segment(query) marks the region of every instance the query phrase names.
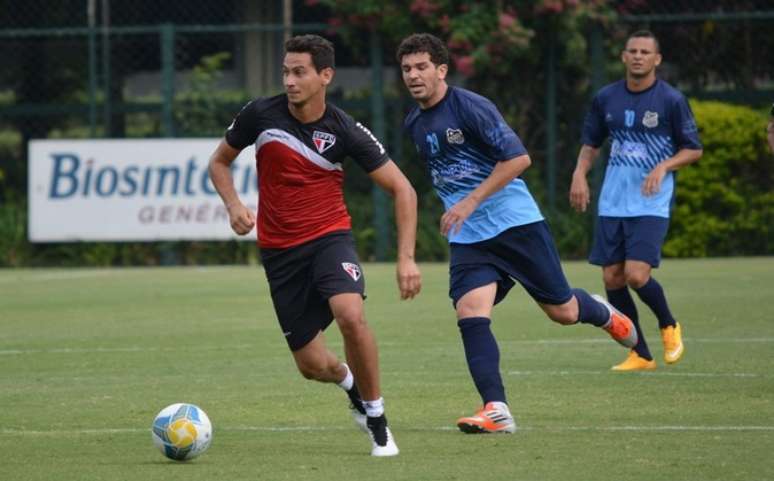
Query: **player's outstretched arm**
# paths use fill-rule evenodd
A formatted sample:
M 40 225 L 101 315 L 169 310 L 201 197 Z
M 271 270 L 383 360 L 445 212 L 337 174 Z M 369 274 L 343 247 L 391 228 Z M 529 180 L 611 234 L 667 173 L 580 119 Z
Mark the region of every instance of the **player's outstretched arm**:
M 242 203 L 234 187 L 230 166 L 241 151 L 232 147 L 222 139 L 218 146 L 209 159 L 209 175 L 227 210 L 229 215 L 230 224 L 235 233 L 242 235 L 249 233 L 255 225 L 255 214 Z
M 590 191 L 587 179 L 587 175 L 599 153 L 599 148 L 588 145 L 583 145 L 579 153 L 575 170 L 573 174 L 569 195 L 570 205 L 578 212 L 585 212 L 590 201 Z
M 397 255 L 397 280 L 401 299 L 412 299 L 421 291 L 421 275 L 415 260 L 415 250 L 417 219 L 417 199 L 415 191 L 406 177 L 391 159 L 384 164 L 368 174 L 376 184 L 394 198 L 398 248 Z
M 514 158 L 498 162 L 488 177 L 463 199 L 454 205 L 443 214 L 440 221 L 440 230 L 442 235 L 447 236 L 450 230 L 454 229 L 455 233 L 459 232 L 464 222 L 486 198 L 502 189 L 515 178 L 522 174 L 531 164 L 531 158 L 525 154 Z

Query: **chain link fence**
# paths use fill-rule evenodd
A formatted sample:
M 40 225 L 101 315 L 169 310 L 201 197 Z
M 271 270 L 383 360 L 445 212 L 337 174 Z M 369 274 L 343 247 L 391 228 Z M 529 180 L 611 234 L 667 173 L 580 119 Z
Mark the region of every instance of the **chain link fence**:
M 5 66 L 0 71 L 0 199 L 23 199 L 27 190 L 26 145 L 33 138 L 172 137 L 220 136 L 234 114 L 248 98 L 280 92 L 282 43 L 288 33 L 283 24 L 283 1 L 230 0 L 181 2 L 141 0 L 129 2 L 114 0 L 0 0 L 0 50 Z M 557 111 L 541 120 L 549 131 L 559 125 L 553 149 L 560 159 L 575 159 L 581 111 L 595 87 L 623 76 L 623 68 L 617 60 L 627 34 L 636 28 L 649 28 L 660 38 L 664 60 L 659 74 L 690 96 L 746 104 L 762 110 L 774 100 L 774 3 L 770 0 L 663 0 L 614 0 L 607 2 L 617 14 L 588 37 L 589 58 L 594 67 L 587 91 L 572 92 L 573 98 L 561 98 Z M 296 0 L 292 2 L 293 33 L 318 32 L 335 39 L 339 66 L 335 96 L 350 98 L 347 107 L 367 123 L 375 111 L 367 96 L 374 77 L 367 70 L 374 50 L 348 43 L 326 24 L 331 12 L 314 0 Z M 400 119 L 404 106 L 390 100 L 381 118 L 388 144 L 400 145 Z M 389 45 L 384 45 L 382 70 L 376 75 L 385 79 L 384 88 L 397 98 L 400 91 Z M 559 161 L 549 173 L 548 187 L 558 199 L 571 169 Z M 529 147 L 538 164 L 552 151 L 541 142 Z M 563 71 L 557 70 L 557 85 L 561 90 Z M 585 2 L 565 0 L 564 4 L 581 4 Z M 505 5 L 529 2 L 505 1 Z M 422 175 L 416 168 L 410 174 Z
M 774 4 L 771 0 L 723 1 L 708 2 L 697 0 L 665 1 L 625 0 L 618 2 L 617 9 L 627 27 L 639 26 L 651 29 L 661 41 L 665 63 L 659 74 L 677 84 L 692 96 L 753 104 L 772 100 L 774 88 L 774 63 L 771 59 L 771 53 L 774 49 Z M 622 43 L 626 32 L 618 32 L 617 39 Z

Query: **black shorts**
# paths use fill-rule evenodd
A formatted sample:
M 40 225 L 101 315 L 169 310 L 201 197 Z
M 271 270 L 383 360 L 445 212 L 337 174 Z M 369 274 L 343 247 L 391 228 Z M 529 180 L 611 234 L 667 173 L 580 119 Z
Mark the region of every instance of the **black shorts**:
M 328 302 L 329 298 L 337 294 L 346 293 L 357 293 L 364 297 L 365 283 L 354 245 L 354 240 L 350 231 L 338 231 L 313 240 L 300 245 L 285 249 L 261 249 L 261 257 L 269 285 L 276 314 L 290 349 L 295 351 L 306 345 L 321 331 L 327 328 L 333 320 L 333 315 Z

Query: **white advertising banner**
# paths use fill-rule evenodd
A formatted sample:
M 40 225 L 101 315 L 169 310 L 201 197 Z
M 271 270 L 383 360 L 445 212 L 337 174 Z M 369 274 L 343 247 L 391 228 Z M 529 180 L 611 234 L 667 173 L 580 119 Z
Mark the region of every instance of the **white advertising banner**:
M 33 140 L 29 144 L 29 239 L 33 242 L 104 241 L 209 240 L 243 239 L 256 240 L 255 230 L 246 236 L 238 236 L 230 229 L 227 213 L 208 175 L 208 159 L 221 139 L 145 139 Z M 232 165 L 235 188 L 246 205 L 252 209 L 257 209 L 257 178 L 253 148 L 245 148 Z

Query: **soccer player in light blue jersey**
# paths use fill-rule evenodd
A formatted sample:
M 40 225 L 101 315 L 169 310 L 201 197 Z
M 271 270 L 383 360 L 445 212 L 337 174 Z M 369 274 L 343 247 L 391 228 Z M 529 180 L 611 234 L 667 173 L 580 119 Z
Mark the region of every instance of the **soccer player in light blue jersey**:
M 445 209 L 439 227 L 450 243 L 450 294 L 456 313 L 469 369 L 484 406 L 472 416 L 459 419 L 456 425 L 465 433 L 515 432 L 516 426 L 508 407 L 499 367 L 499 349 L 490 327 L 493 306 L 502 300 L 517 280 L 551 319 L 561 324 L 587 323 L 605 329 L 616 341 L 629 348 L 636 344 L 636 332 L 631 321 L 599 297 L 594 297 L 580 289 L 571 289 L 563 273 L 551 233 L 525 183 L 520 176 L 532 162 L 521 141 L 491 101 L 470 91 L 448 85 L 445 80 L 448 69 L 448 51 L 440 39 L 428 34 L 414 34 L 404 39 L 396 52 L 405 85 L 418 104 L 406 117 L 404 126 L 425 165 Z
M 670 85 L 656 77 L 655 71 L 662 59 L 657 39 L 648 31 L 638 31 L 629 36 L 621 58 L 626 68 L 626 78 L 606 86 L 596 94 L 583 126 L 582 143 L 570 191 L 570 204 L 580 212 L 585 211 L 590 201 L 590 192 L 586 177 L 606 138 L 611 137 L 611 150 L 599 199 L 598 212 L 593 245 L 589 260 L 593 264 L 602 266 L 608 301 L 632 320 L 636 326 L 638 341 L 625 360 L 611 369 L 618 371 L 648 370 L 655 369 L 656 365 L 639 324 L 637 310 L 629 291 L 630 286 L 657 317 L 664 346 L 665 363 L 676 363 L 684 353 L 680 324 L 672 316 L 662 287 L 651 275 L 651 269 L 659 266 L 662 246 L 668 229 L 670 213 L 675 194 L 676 170 L 697 161 L 703 154 L 694 117 L 684 96 Z

